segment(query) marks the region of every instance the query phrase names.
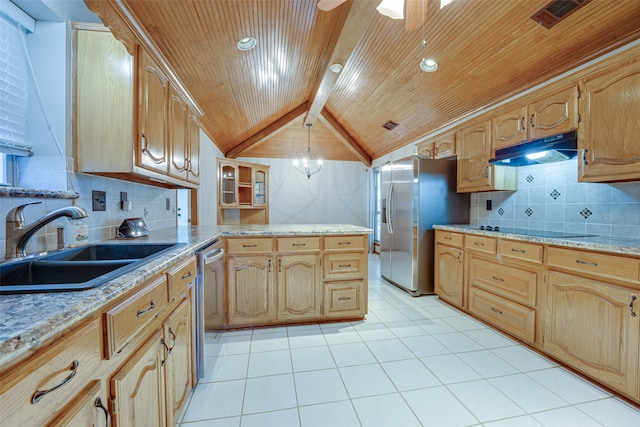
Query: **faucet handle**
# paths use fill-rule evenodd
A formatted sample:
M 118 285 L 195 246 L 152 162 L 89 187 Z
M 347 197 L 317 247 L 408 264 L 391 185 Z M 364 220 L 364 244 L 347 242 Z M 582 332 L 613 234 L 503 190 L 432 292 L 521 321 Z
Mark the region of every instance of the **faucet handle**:
M 24 217 L 22 212 L 25 207 L 29 205 L 37 204 L 41 204 L 42 202 L 38 201 L 36 202 L 32 202 L 23 204 L 16 207 L 10 210 L 6 216 L 6 222 L 14 222 L 22 224 L 24 223 Z

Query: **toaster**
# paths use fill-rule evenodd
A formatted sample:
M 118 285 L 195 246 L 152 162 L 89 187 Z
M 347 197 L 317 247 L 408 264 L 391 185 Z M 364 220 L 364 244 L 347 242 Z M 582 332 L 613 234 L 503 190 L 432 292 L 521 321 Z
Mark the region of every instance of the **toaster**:
M 147 226 L 142 218 L 126 218 L 119 227 L 117 233 L 117 237 L 124 238 L 134 238 L 138 237 L 147 236 L 149 233 Z

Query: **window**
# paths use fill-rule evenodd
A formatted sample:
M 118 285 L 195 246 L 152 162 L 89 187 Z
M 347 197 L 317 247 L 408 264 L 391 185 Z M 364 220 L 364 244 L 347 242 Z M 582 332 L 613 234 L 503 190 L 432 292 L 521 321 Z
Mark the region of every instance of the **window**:
M 27 131 L 26 119 L 27 113 L 27 60 L 22 38 L 22 27 L 0 13 L 0 185 L 14 185 L 15 156 L 23 156 L 30 155 L 30 149 L 26 147 Z

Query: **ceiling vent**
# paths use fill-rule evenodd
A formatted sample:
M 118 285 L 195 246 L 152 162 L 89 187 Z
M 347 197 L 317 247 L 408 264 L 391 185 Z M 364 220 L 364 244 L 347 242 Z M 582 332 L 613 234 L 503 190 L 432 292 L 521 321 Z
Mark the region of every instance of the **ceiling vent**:
M 381 126 L 384 128 L 388 130 L 392 130 L 393 129 L 399 125 L 399 123 L 390 120 Z
M 551 28 L 583 6 L 587 4 L 590 0 L 553 0 L 533 15 L 530 18 L 548 29 Z

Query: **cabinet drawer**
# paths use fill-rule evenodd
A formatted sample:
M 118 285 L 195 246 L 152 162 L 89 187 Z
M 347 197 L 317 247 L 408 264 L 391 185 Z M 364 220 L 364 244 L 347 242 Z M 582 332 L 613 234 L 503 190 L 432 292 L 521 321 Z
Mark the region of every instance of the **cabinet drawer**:
M 278 252 L 294 252 L 298 253 L 303 252 L 318 252 L 320 249 L 320 237 L 290 237 L 286 238 L 277 238 L 277 248 Z
M 543 246 L 541 245 L 517 241 L 507 240 L 501 240 L 499 246 L 499 254 L 505 257 L 513 258 L 519 260 L 527 261 L 541 264 L 543 259 Z
M 462 247 L 464 242 L 464 236 L 463 234 L 446 231 L 440 230 L 436 230 L 436 242 L 454 246 Z
M 350 316 L 359 317 L 364 316 L 366 309 L 364 301 L 364 285 L 363 281 L 350 281 L 346 282 L 337 282 L 329 283 L 324 285 L 324 313 L 325 317 L 346 317 Z
M 62 408 L 92 380 L 100 376 L 101 347 L 99 319 L 95 319 L 62 338 L 55 343 L 38 352 L 28 361 L 2 373 L 0 384 L 0 411 L 2 415 L 2 426 L 29 426 L 44 425 L 45 421 L 59 414 Z
M 366 236 L 361 235 L 357 236 L 328 236 L 324 237 L 324 247 L 325 251 L 329 251 L 333 252 L 338 251 L 364 251 L 366 247 Z
M 349 254 L 328 254 L 324 256 L 324 280 L 340 280 L 363 279 L 366 253 L 351 253 Z
M 182 294 L 188 285 L 196 279 L 196 263 L 195 258 L 190 257 L 167 271 L 167 279 L 169 300 L 172 301 Z
M 493 254 L 497 254 L 497 239 L 490 237 L 481 236 L 473 235 L 467 235 L 465 239 L 465 248 L 479 251 Z
M 555 267 L 601 277 L 630 282 L 636 285 L 636 289 L 640 287 L 640 259 L 614 255 L 609 255 L 592 252 L 552 247 L 549 247 L 547 251 L 547 265 L 551 267 Z
M 535 337 L 535 310 L 521 305 L 511 301 L 492 294 L 471 285 L 469 299 L 469 311 L 480 318 L 524 341 L 533 344 Z
M 162 312 L 168 301 L 167 287 L 165 275 L 161 275 L 152 280 L 148 285 L 105 313 L 104 317 L 106 332 L 106 354 L 108 358 L 119 352 L 134 338 L 136 334 Z
M 244 238 L 240 239 L 227 239 L 227 252 L 230 254 L 239 254 L 262 253 L 269 253 L 273 252 L 273 239 L 269 238 Z
M 541 272 L 536 272 L 496 263 L 479 258 L 471 258 L 469 265 L 469 279 L 471 284 L 485 289 L 519 303 L 527 305 L 534 308 L 536 304 L 537 285 L 538 279 Z

